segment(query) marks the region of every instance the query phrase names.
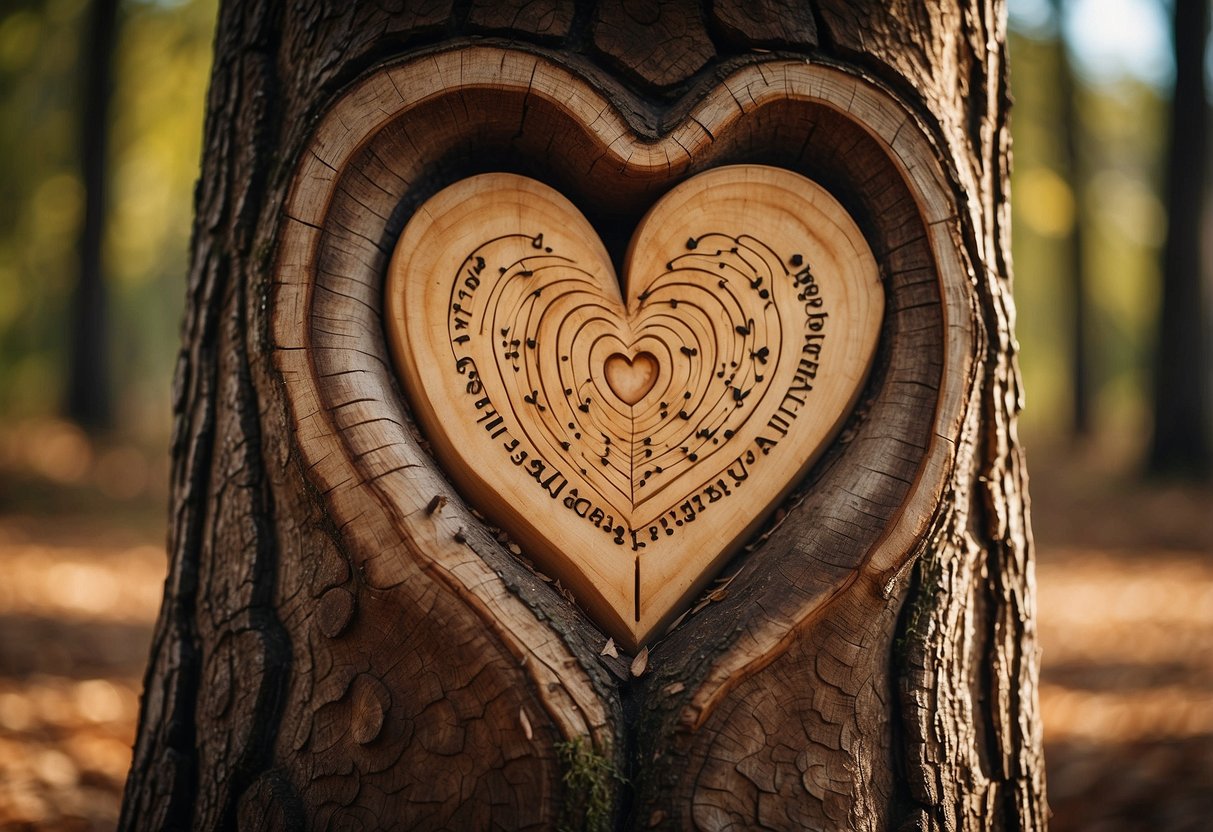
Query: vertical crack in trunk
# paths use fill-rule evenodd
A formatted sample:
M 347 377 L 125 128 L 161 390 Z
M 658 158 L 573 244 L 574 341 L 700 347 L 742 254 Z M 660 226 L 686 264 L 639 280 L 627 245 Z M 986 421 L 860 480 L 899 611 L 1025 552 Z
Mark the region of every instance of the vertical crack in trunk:
M 248 608 L 237 626 L 254 635 L 256 641 L 251 651 L 237 658 L 237 665 L 256 675 L 258 682 L 249 713 L 238 728 L 246 731 L 241 752 L 230 762 L 231 780 L 218 813 L 220 828 L 236 828 L 237 811 L 241 798 L 258 777 L 273 766 L 273 756 L 291 670 L 290 636 L 280 621 L 275 607 L 279 551 L 273 525 L 274 501 L 264 469 L 264 452 L 257 397 L 250 375 L 251 360 L 248 349 L 249 326 L 237 326 L 233 347 L 239 377 L 237 411 L 247 450 L 245 459 L 252 510 L 251 519 L 255 536 L 249 572 L 252 582 Z M 249 321 L 245 292 L 236 292 L 236 321 Z

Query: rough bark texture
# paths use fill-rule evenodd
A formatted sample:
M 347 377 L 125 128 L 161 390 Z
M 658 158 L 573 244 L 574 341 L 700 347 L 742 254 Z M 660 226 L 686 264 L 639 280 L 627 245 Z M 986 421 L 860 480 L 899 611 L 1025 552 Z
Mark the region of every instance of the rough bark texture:
M 155 640 L 121 828 L 676 828 L 1037 829 L 1045 824 L 1026 478 L 1014 431 L 1020 403 L 1009 281 L 1004 13 L 1000 3 L 958 2 L 575 3 L 227 3 L 220 14 L 182 354 L 176 380 L 170 577 Z M 384 357 L 377 281 L 410 210 L 443 185 L 481 170 L 508 169 L 545 179 L 582 206 L 616 256 L 652 199 L 694 171 L 737 160 L 782 165 L 823 183 L 860 223 L 886 278 L 887 310 L 876 369 L 851 424 L 768 527 L 726 570 L 731 583 L 649 648 L 647 673 L 632 679 L 623 660 L 598 655 L 605 639 L 582 613 L 494 539 L 427 458 Z

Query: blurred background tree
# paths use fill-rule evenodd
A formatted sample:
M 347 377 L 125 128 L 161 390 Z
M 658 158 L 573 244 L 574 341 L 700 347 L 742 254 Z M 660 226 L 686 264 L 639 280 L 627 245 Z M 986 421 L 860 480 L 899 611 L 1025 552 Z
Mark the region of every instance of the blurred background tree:
M 6 0 L 0 12 L 0 508 L 51 498 L 63 504 L 65 486 L 76 488 L 62 508 L 69 510 L 101 488 L 103 498 L 150 499 L 163 506 L 172 371 L 176 360 L 192 209 L 191 194 L 199 162 L 205 96 L 217 0 Z
M 115 420 L 128 435 L 163 438 L 167 432 L 169 383 L 175 359 L 192 205 L 190 195 L 198 168 L 204 96 L 209 70 L 216 0 L 98 2 L 93 10 L 85 0 L 8 0 L 0 17 L 0 418 L 7 422 L 62 415 L 69 396 L 72 291 L 82 277 L 77 252 L 88 252 L 111 300 L 106 310 L 110 336 L 97 375 L 108 379 L 108 391 L 88 395 L 113 398 Z M 90 147 L 106 165 L 105 236 L 80 247 L 88 193 L 82 163 Z M 113 55 L 113 95 L 108 118 L 97 108 L 104 89 L 106 53 Z M 105 20 L 115 14 L 111 49 L 106 48 Z
M 1209 73 L 1207 35 L 1198 18 L 1209 13 L 1207 0 L 1012 0 L 1011 5 L 1013 120 L 1015 163 L 1012 199 L 1018 326 L 1028 403 L 1023 426 L 1030 445 L 1084 449 L 1109 471 L 1174 470 L 1149 455 L 1155 415 L 1175 405 L 1188 415 L 1182 431 L 1174 421 L 1158 433 L 1190 474 L 1209 476 L 1207 449 L 1213 416 L 1183 403 L 1209 382 L 1208 254 L 1193 256 L 1211 220 L 1206 210 L 1208 137 L 1192 129 L 1209 107 L 1204 85 L 1176 86 L 1177 74 L 1201 82 Z M 1187 286 L 1186 298 L 1172 308 L 1190 323 L 1162 323 L 1163 247 L 1169 233 L 1189 252 L 1169 280 Z M 1169 153 L 1183 171 L 1179 179 L 1190 202 L 1169 222 L 1164 185 L 1172 111 L 1179 114 L 1179 149 Z M 1173 13 L 1189 45 L 1178 57 L 1171 34 Z M 1164 357 L 1172 335 L 1185 338 L 1180 358 Z M 1176 382 L 1165 382 L 1159 366 L 1176 371 Z
M 79 130 L 79 150 L 84 206 L 79 237 L 78 275 L 72 300 L 67 339 L 69 352 L 67 380 L 66 415 L 83 426 L 95 430 L 109 427 L 112 419 L 108 355 L 108 297 L 104 270 L 103 247 L 107 213 L 109 127 L 113 80 L 112 68 L 117 36 L 118 0 L 94 0 L 87 18 L 86 43 L 79 62 L 81 95 Z
M 1153 474 L 1194 476 L 1205 480 L 1213 469 L 1213 437 L 1208 430 L 1213 411 L 1210 394 L 1213 370 L 1208 329 L 1210 299 L 1202 255 L 1202 227 L 1207 227 L 1205 212 L 1208 185 L 1209 107 L 1207 96 L 1205 54 L 1209 33 L 1210 12 L 1208 0 L 1176 0 L 1172 26 L 1176 72 L 1169 119 L 1169 137 L 1164 188 L 1168 220 L 1163 256 L 1163 287 L 1154 370 L 1154 428 L 1148 468 Z

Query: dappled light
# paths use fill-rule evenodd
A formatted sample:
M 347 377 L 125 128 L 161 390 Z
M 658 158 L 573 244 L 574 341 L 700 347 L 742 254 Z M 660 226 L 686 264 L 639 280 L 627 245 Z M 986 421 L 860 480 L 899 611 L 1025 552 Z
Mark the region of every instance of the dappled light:
M 1048 737 L 1051 742 L 1096 741 L 1123 743 L 1155 738 L 1170 739 L 1213 736 L 1213 571 L 1195 551 L 1182 556 L 1163 552 L 1155 553 L 1148 576 L 1132 575 L 1133 564 L 1122 555 L 1062 549 L 1048 553 L 1039 570 L 1042 643 L 1046 652 L 1046 673 L 1042 693 Z
M 164 549 L 149 515 L 143 524 L 137 515 L 153 510 L 146 502 L 119 521 L 87 510 L 64 524 L 44 515 L 24 513 L 35 505 L 0 518 L 0 672 L 0 827 L 25 824 L 48 829 L 109 829 L 115 824 L 122 785 L 125 780 L 152 624 L 159 606 L 165 567 Z M 0 465 L 0 477 L 7 479 L 14 469 Z

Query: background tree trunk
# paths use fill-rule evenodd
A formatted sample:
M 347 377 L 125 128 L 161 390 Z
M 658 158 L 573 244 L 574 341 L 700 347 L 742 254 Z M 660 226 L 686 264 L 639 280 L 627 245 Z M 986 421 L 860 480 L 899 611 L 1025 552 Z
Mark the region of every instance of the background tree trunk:
M 90 7 L 87 43 L 81 64 L 81 112 L 80 141 L 85 200 L 84 218 L 79 241 L 79 273 L 72 299 L 68 385 L 65 410 L 69 417 L 88 429 L 108 428 L 112 421 L 109 366 L 108 308 L 103 251 L 107 194 L 108 146 L 113 79 L 112 65 L 118 25 L 118 0 L 95 0 Z
M 1053 15 L 1056 27 L 1055 43 L 1058 66 L 1056 99 L 1058 103 L 1057 129 L 1060 133 L 1060 172 L 1072 192 L 1074 201 L 1073 220 L 1065 241 L 1071 302 L 1071 326 L 1072 436 L 1082 440 L 1091 436 L 1092 430 L 1092 370 L 1088 340 L 1090 305 L 1088 301 L 1084 246 L 1083 197 L 1086 181 L 1079 149 L 1083 145 L 1082 136 L 1083 126 L 1077 105 L 1077 86 L 1064 32 L 1065 0 L 1053 0 Z
M 654 3 L 433 3 L 390 12 L 380 5 L 229 3 L 220 11 L 182 356 L 176 378 L 170 573 L 153 649 L 121 828 L 525 828 L 639 828 L 1036 829 L 1045 825 L 1026 479 L 1014 429 L 1020 402 L 1009 297 L 1005 27 L 1001 2 Z M 724 570 L 731 581 L 649 648 L 647 672 L 633 677 L 628 661 L 600 655 L 605 637 L 577 608 L 493 537 L 426 457 L 384 356 L 380 294 L 388 255 L 411 210 L 442 186 L 482 170 L 511 170 L 546 180 L 584 209 L 616 257 L 652 200 L 691 172 L 725 162 L 761 162 L 796 169 L 830 189 L 864 229 L 886 282 L 886 314 L 875 371 L 845 432 L 752 544 Z
M 1168 226 L 1164 247 L 1162 305 L 1155 365 L 1154 406 L 1154 431 L 1148 466 L 1152 474 L 1208 479 L 1213 472 L 1213 402 L 1209 346 L 1209 303 L 1202 250 L 1205 192 L 1208 186 L 1208 105 L 1205 88 L 1205 53 L 1209 30 L 1209 4 L 1200 0 L 1177 0 L 1173 11 L 1176 79 L 1171 108 L 1171 127 L 1166 172 L 1166 191 Z

